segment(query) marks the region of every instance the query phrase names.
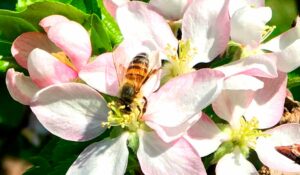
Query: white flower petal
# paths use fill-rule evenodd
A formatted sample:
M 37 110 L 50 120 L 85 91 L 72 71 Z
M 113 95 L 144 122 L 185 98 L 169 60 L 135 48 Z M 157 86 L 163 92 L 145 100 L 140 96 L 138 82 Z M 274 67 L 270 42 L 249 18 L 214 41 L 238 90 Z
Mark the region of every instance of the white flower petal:
M 129 153 L 127 147 L 127 143 L 128 133 L 122 135 L 117 138 L 112 139 L 108 138 L 99 142 L 94 143 L 88 146 L 79 156 L 69 169 L 66 175 L 83 175 L 81 174 L 95 175 L 99 174 L 104 175 L 123 175 L 126 170 L 128 158 Z
M 197 48 L 197 55 L 193 58 L 195 58 L 190 64 L 192 66 L 200 62 L 209 62 L 221 53 L 225 51 L 229 38 L 230 29 L 228 9 L 229 0 L 198 0 L 193 2 L 189 7 L 184 15 L 182 22 L 182 39 L 186 41 L 190 41 L 193 48 Z
M 216 167 L 216 174 L 219 175 L 258 175 L 258 173 L 252 163 L 251 163 L 247 160 L 245 158 L 239 151 L 240 150 L 235 150 L 233 153 L 227 154 L 220 159 Z
M 240 43 L 243 45 L 250 46 L 255 48 L 259 46 L 261 39 L 262 33 L 264 29 L 267 22 L 271 19 L 272 15 L 272 13 L 271 8 L 267 7 L 254 8 L 250 7 L 245 7 L 238 10 L 234 13 L 232 18 L 231 21 L 231 28 L 230 35 L 232 40 L 236 42 Z

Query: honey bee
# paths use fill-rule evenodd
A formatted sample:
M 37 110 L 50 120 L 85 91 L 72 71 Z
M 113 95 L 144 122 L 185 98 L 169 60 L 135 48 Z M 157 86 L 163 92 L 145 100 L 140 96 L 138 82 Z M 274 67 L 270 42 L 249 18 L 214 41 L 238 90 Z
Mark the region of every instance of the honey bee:
M 300 144 L 292 144 L 294 145 L 284 146 L 276 146 L 275 149 L 280 153 L 288 158 L 292 160 L 296 163 L 300 165 Z
M 121 74 L 123 74 L 123 78 L 119 78 L 120 74 L 117 72 L 118 77 L 120 86 L 119 97 L 120 103 L 126 107 L 125 109 L 129 112 L 131 111 L 130 107 L 133 102 L 136 98 L 140 97 L 144 100 L 143 105 L 143 109 L 140 109 L 140 111 L 144 112 L 147 102 L 146 98 L 143 96 L 139 96 L 140 94 L 140 90 L 142 86 L 148 79 L 152 74 L 156 72 L 156 70 L 149 67 L 149 56 L 145 53 L 141 53 L 137 55 L 136 55 L 130 63 L 129 62 L 128 68 L 123 70 L 119 68 L 120 71 L 124 71 Z

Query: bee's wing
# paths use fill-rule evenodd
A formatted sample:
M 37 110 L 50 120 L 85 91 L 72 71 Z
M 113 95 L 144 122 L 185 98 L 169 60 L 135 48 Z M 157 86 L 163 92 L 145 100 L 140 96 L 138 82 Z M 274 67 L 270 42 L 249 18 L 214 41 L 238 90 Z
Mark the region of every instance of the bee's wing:
M 147 77 L 149 78 L 149 77 L 161 68 L 161 56 L 159 51 L 153 51 L 149 53 L 148 58 L 149 60 L 148 75 Z
M 122 63 L 121 62 L 121 58 L 113 52 L 112 53 L 113 61 L 117 77 L 118 81 L 119 88 L 121 86 L 124 78 L 125 73 L 125 69 Z

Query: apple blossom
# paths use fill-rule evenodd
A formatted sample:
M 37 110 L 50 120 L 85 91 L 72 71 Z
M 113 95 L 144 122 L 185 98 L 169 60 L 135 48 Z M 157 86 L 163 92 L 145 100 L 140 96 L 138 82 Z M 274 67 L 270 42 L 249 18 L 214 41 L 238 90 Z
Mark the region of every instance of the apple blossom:
M 194 65 L 200 62 L 209 62 L 224 51 L 227 45 L 229 38 L 229 30 L 228 0 L 203 0 L 201 1 L 193 1 L 184 14 L 182 21 L 182 37 L 180 41 L 177 40 L 167 22 L 148 5 L 141 2 L 131 2 L 119 7 L 116 14 L 116 18 L 122 33 L 125 39 L 132 39 L 140 41 L 146 40 L 150 40 L 155 43 L 156 49 L 167 55 L 169 63 L 166 65 L 164 79 L 168 79 L 186 73 L 191 72 Z M 179 54 L 176 53 L 178 49 Z
M 192 124 L 199 120 L 201 111 L 205 107 L 210 104 L 220 91 L 223 78 L 223 74 L 219 71 L 207 69 L 202 69 L 173 79 L 160 88 L 157 92 L 153 92 L 158 88 L 160 71 L 151 76 L 141 89 L 141 93 L 147 100 L 147 107 L 141 97 L 136 97 L 128 112 L 124 112 L 124 106 L 117 100 L 113 100 L 107 104 L 98 92 L 86 85 L 78 83 L 66 83 L 49 86 L 41 90 L 35 95 L 31 108 L 39 120 L 49 131 L 58 136 L 68 140 L 80 141 L 89 140 L 96 137 L 102 133 L 106 127 L 121 128 L 123 132 L 118 136 L 114 138 L 109 138 L 93 144 L 85 149 L 69 169 L 67 174 L 96 173 L 100 172 L 103 174 L 123 174 L 126 168 L 128 154 L 127 145 L 127 141 L 138 140 L 137 156 L 141 165 L 142 171 L 146 174 L 163 174 L 167 171 L 173 174 L 205 174 L 205 170 L 202 164 L 200 157 L 190 144 L 185 138 L 181 137 Z M 129 61 L 138 53 L 145 52 L 149 55 L 149 66 L 154 64 L 153 68 L 160 68 L 159 56 L 155 50 L 148 50 L 140 44 L 136 44 L 138 49 L 130 49 L 131 41 L 124 41 L 114 52 L 110 54 L 110 60 L 105 53 L 99 57 L 106 57 L 95 60 L 89 66 L 94 67 L 97 71 L 88 71 L 80 75 L 90 84 L 91 80 L 97 80 L 96 75 L 102 75 L 117 83 L 105 82 L 109 86 L 118 86 L 114 89 L 120 90 L 117 77 L 118 73 L 123 74 L 122 69 L 116 69 L 118 72 L 112 70 L 116 68 L 112 64 L 121 65 L 127 69 Z M 112 76 L 111 71 L 116 72 L 116 74 Z M 145 112 L 141 111 L 145 107 Z M 176 164 L 172 163 L 176 159 Z M 114 64 L 111 60 L 115 60 Z
M 53 15 L 45 18 L 40 21 L 40 24 L 48 34 L 37 32 L 30 32 L 24 33 L 14 40 L 11 51 L 16 60 L 19 65 L 28 70 L 29 74 L 29 77 L 23 75 L 22 73 L 16 72 L 12 69 L 8 70 L 6 78 L 6 84 L 11 95 L 15 100 L 27 105 L 31 103 L 31 99 L 38 90 L 53 84 L 74 81 L 79 81 L 78 76 L 78 72 L 82 69 L 83 65 L 87 64 L 91 56 L 91 45 L 88 33 L 81 25 L 62 16 L 58 15 Z
M 216 168 L 216 175 L 225 174 L 259 174 L 255 168 L 247 159 L 249 155 L 250 149 L 255 150 L 262 163 L 273 169 L 288 172 L 298 172 L 300 167 L 300 166 L 280 153 L 276 151 L 276 146 L 280 146 L 298 144 L 299 140 L 300 124 L 287 124 L 279 126 L 269 130 L 264 131 L 260 130 L 259 122 L 255 117 L 247 121 L 241 116 L 237 116 L 222 118 L 229 122 L 229 125 L 222 125 L 222 133 L 216 134 L 216 140 L 219 139 L 222 143 L 215 153 L 215 156 L 213 162 L 218 162 Z M 272 116 L 266 116 L 265 122 L 269 122 L 270 127 L 274 126 Z M 228 103 L 228 109 L 223 108 L 223 112 L 230 110 L 231 103 Z

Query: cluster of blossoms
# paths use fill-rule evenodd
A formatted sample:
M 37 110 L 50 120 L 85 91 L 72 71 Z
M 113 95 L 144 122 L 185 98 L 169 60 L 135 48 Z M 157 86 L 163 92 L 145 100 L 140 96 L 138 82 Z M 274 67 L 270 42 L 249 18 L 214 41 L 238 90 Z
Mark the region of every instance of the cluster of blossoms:
M 271 9 L 265 6 L 262 0 L 152 0 L 148 3 L 135 1 L 105 0 L 106 8 L 116 19 L 124 38 L 123 42 L 112 51 L 97 56 L 91 55 L 92 51 L 88 33 L 81 25 L 62 16 L 54 15 L 41 19 L 40 24 L 46 33 L 32 32 L 22 34 L 14 41 L 11 51 L 17 62 L 29 72 L 29 77 L 12 69 L 8 70 L 6 80 L 8 89 L 12 97 L 21 103 L 29 106 L 43 126 L 53 134 L 67 140 L 78 141 L 86 141 L 97 137 L 108 128 L 116 134 L 88 146 L 79 156 L 69 169 L 67 174 L 92 174 L 123 175 L 126 170 L 129 152 L 128 147 L 136 154 L 143 173 L 148 175 L 171 174 L 207 174 L 200 158 L 216 152 L 212 163 L 216 163 L 216 174 L 259 174 L 253 164 L 247 159 L 251 150 L 255 150 L 260 161 L 270 168 L 288 172 L 300 172 L 300 165 L 276 150 L 277 146 L 288 146 L 300 143 L 300 124 L 287 124 L 273 127 L 279 122 L 283 112 L 284 102 L 287 95 L 287 73 L 297 68 L 300 64 L 300 29 L 300 24 L 267 42 L 263 42 L 273 31 L 274 27 L 265 25 L 272 17 Z M 125 103 L 122 91 L 126 82 L 140 83 L 129 79 L 128 71 L 133 59 L 143 55 L 149 60 L 146 77 L 128 104 Z M 230 63 L 212 68 L 208 67 L 231 47 L 237 47 L 239 52 L 233 55 Z M 202 111 L 209 105 L 224 122 L 218 125 Z

